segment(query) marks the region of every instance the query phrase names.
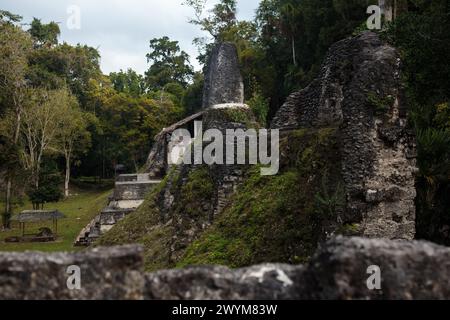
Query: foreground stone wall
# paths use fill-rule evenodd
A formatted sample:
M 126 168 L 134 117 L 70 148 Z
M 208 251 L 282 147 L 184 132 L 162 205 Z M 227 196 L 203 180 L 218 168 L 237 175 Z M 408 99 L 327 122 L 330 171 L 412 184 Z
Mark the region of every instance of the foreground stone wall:
M 425 242 L 415 242 L 339 237 L 331 240 L 318 250 L 308 265 L 295 266 L 279 264 L 265 264 L 236 270 L 220 267 L 197 267 L 180 270 L 163 271 L 147 275 L 145 294 L 147 299 L 270 299 L 304 300 L 401 299 L 450 299 L 450 284 L 448 280 L 450 273 L 450 249 Z M 379 266 L 381 273 L 381 290 L 370 290 L 367 285 L 367 281 L 370 276 L 367 271 L 370 266 Z
M 53 254 L 35 253 L 0 253 L 0 299 L 43 299 L 47 300 L 60 299 L 141 299 L 143 290 L 142 260 L 141 249 L 135 246 L 125 246 L 107 249 L 96 249 L 81 253 L 71 254 L 57 253 Z M 67 268 L 75 264 L 81 268 L 81 290 L 68 290 L 67 285 L 68 276 Z
M 143 252 L 139 246 L 128 246 L 109 248 L 98 248 L 82 253 L 69 254 L 19 253 L 0 253 L 0 299 L 177 299 L 261 299 L 265 300 L 286 299 L 450 299 L 450 249 L 425 242 L 412 242 L 339 237 L 330 241 L 320 248 L 309 264 L 296 266 L 277 264 L 268 264 L 235 270 L 217 266 L 205 267 L 195 267 L 179 270 L 168 270 L 146 275 L 143 271 Z M 67 285 L 67 268 L 75 264 L 81 268 L 81 290 L 68 290 Z M 369 290 L 367 286 L 368 266 L 377 265 L 381 271 L 381 290 Z
M 415 209 L 414 200 L 416 196 L 415 183 L 416 164 L 415 159 L 415 140 L 408 128 L 407 119 L 407 109 L 400 80 L 401 64 L 397 50 L 382 41 L 376 33 L 366 32 L 361 35 L 338 42 L 331 47 L 323 65 L 319 76 L 306 88 L 291 95 L 273 120 L 272 128 L 284 129 L 339 126 L 341 133 L 340 151 L 342 162 L 342 173 L 347 194 L 347 214 L 339 218 L 348 225 L 357 224 L 361 236 L 397 239 L 415 239 Z

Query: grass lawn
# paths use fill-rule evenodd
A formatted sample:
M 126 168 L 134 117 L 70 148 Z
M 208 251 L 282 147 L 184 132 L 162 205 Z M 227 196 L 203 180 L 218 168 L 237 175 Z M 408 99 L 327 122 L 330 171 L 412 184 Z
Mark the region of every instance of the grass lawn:
M 41 251 L 45 252 L 64 251 L 73 251 L 80 250 L 80 248 L 74 248 L 73 243 L 79 233 L 107 204 L 107 200 L 112 190 L 73 190 L 74 195 L 65 200 L 58 203 L 50 203 L 45 206 L 44 210 L 51 210 L 56 209 L 65 214 L 66 218 L 58 221 L 58 231 L 59 239 L 53 243 L 27 243 L 13 244 L 5 243 L 4 239 L 11 236 L 20 236 L 21 233 L 18 225 L 13 224 L 11 231 L 3 232 L 0 229 L 0 251 Z M 41 227 L 52 227 L 52 221 L 41 224 L 27 224 L 27 233 L 36 231 Z M 26 210 L 32 209 L 32 205 L 27 201 L 24 206 L 15 209 L 14 212 L 17 213 Z M 0 204 L 0 209 L 3 213 L 3 204 Z

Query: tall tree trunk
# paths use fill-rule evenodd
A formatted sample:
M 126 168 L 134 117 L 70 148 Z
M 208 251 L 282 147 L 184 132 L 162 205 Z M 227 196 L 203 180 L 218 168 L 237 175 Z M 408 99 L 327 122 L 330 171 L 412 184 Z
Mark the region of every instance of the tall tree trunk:
M 295 40 L 293 35 L 292 38 L 292 48 L 293 62 L 294 66 L 297 66 L 296 55 L 295 44 Z
M 70 193 L 69 187 L 70 179 L 70 168 L 71 170 L 70 161 L 70 156 L 66 156 L 66 163 L 65 176 L 64 193 L 64 194 L 66 198 L 69 197 Z
M 5 210 L 3 220 L 3 228 L 5 229 L 9 229 L 10 227 L 10 215 L 12 210 L 11 209 L 11 197 L 12 183 L 12 179 L 9 175 L 7 179 L 6 197 Z
M 394 0 L 379 0 L 379 7 L 380 7 L 386 21 L 387 22 L 392 22 L 394 17 L 394 5 L 396 4 L 393 4 Z
M 386 21 L 390 22 L 394 21 L 397 17 L 403 13 L 408 11 L 408 1 L 406 0 L 379 0 L 378 2 Z
M 10 217 L 12 213 L 12 207 L 11 203 L 12 193 L 12 182 L 13 178 L 12 173 L 9 173 L 7 178 L 6 195 L 5 211 L 4 213 L 3 226 L 6 230 L 10 228 Z M 16 107 L 16 123 L 14 135 L 13 139 L 14 145 L 18 144 L 21 122 L 21 108 L 19 104 L 15 98 L 14 100 Z
M 40 163 L 39 161 L 37 165 L 36 163 L 35 176 L 35 188 L 38 189 L 40 184 Z

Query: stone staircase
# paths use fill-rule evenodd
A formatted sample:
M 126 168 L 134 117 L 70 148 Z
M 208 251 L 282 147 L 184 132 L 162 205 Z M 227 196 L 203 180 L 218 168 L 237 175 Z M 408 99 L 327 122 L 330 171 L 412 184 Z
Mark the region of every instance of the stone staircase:
M 73 246 L 89 246 L 94 242 L 102 235 L 112 229 L 114 225 L 124 218 L 124 217 L 138 209 L 144 201 L 147 194 L 161 182 L 161 180 L 150 179 L 149 174 L 129 174 L 118 176 L 113 194 L 110 196 L 108 206 L 98 215 L 81 231 Z
M 243 174 L 241 170 L 237 170 L 236 172 L 231 172 L 223 177 L 223 183 L 218 187 L 217 194 L 217 203 L 214 210 L 214 216 L 216 216 L 223 212 L 223 211 L 229 203 L 230 198 L 236 191 L 238 186 L 243 180 Z

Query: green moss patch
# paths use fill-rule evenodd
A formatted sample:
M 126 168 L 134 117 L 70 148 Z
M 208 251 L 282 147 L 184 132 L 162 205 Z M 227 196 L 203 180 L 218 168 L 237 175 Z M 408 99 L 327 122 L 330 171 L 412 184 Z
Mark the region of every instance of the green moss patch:
M 188 248 L 186 254 L 176 266 L 180 267 L 202 264 L 219 264 L 231 267 L 241 267 L 264 262 L 278 262 L 297 263 L 307 261 L 320 240 L 324 238 L 327 229 L 334 226 L 338 212 L 325 214 L 321 213 L 326 209 L 318 199 L 318 195 L 325 197 L 324 193 L 334 195 L 333 191 L 341 184 L 338 145 L 338 130 L 331 128 L 316 130 L 297 130 L 283 136 L 281 141 L 282 159 L 282 171 L 279 175 L 271 177 L 261 176 L 258 168 L 251 168 L 246 181 L 238 191 L 231 204 L 216 221 L 213 226 Z
M 220 109 L 208 109 L 204 117 L 207 123 L 212 120 L 222 123 L 240 123 L 244 124 L 248 128 L 260 128 L 251 109 L 247 108 L 222 108 Z

